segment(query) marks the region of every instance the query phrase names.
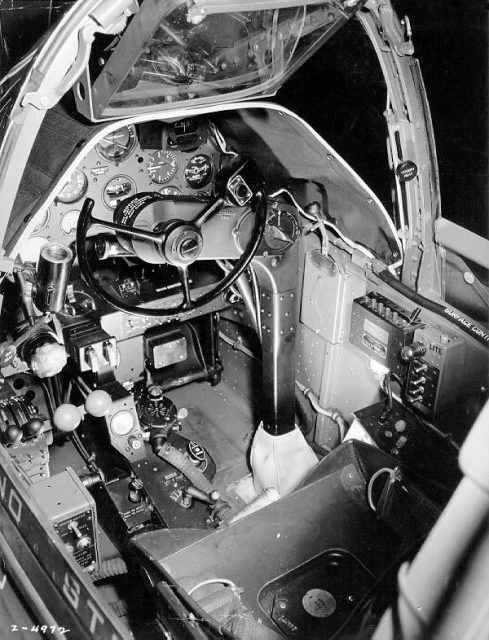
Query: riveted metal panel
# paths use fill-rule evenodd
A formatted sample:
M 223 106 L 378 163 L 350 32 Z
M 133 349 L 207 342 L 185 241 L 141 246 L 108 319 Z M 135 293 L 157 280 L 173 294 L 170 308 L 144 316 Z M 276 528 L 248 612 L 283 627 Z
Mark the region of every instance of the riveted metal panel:
M 301 311 L 301 327 L 297 360 L 297 376 L 300 382 L 314 391 L 323 407 L 337 409 L 349 420 L 354 411 L 371 404 L 379 399 L 379 382 L 370 369 L 370 359 L 349 343 L 352 307 L 354 299 L 367 293 L 367 282 L 362 271 L 350 262 L 350 256 L 334 247 L 330 247 L 330 253 L 326 256 L 315 250 L 308 252 L 305 261 L 303 296 Z M 338 443 L 339 435 L 337 425 L 325 416 L 317 415 L 315 441 L 333 447 Z
M 305 261 L 303 295 L 301 313 L 301 321 L 308 327 L 331 343 L 337 343 L 344 340 L 348 340 L 352 301 L 366 292 L 366 281 L 358 275 L 350 271 L 348 263 L 341 259 L 341 253 L 332 247 L 329 255 L 323 255 L 318 251 L 314 250 L 307 253 Z
M 319 335 L 303 324 L 299 324 L 297 345 L 296 358 L 296 376 L 297 380 L 313 391 L 317 395 L 319 395 L 323 365 L 326 347 L 326 341 Z

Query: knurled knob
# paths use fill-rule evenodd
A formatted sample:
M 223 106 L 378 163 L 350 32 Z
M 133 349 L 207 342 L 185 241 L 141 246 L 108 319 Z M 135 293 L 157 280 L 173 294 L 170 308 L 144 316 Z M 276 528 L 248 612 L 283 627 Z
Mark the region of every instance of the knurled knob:
M 423 356 L 426 352 L 426 348 L 424 344 L 420 342 L 413 342 L 413 344 L 402 347 L 400 355 L 402 360 L 406 362 L 411 362 L 414 358 Z

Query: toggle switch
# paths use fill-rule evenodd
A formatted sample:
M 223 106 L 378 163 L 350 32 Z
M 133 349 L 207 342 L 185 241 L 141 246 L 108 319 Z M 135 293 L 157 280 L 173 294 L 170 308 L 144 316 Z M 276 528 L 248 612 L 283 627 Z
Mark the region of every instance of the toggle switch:
M 117 368 L 117 352 L 114 343 L 109 340 L 105 340 L 103 344 L 103 353 L 104 357 L 111 367 Z
M 412 369 L 414 372 L 415 373 L 420 373 L 427 370 L 428 369 L 428 365 L 425 363 L 415 363 L 417 364 L 413 364 Z
M 95 350 L 92 345 L 85 348 L 85 361 L 88 365 L 90 369 L 93 373 L 98 373 L 99 369 L 99 364 L 97 355 Z

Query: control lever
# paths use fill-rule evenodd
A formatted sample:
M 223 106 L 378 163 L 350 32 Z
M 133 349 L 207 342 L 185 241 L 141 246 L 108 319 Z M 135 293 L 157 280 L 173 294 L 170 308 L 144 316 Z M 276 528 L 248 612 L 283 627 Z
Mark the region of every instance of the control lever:
M 203 491 L 192 485 L 189 485 L 184 491 L 183 502 L 184 506 L 190 507 L 192 503 L 192 499 L 195 499 L 210 505 L 214 505 L 221 497 L 221 493 L 217 490 L 212 490 L 209 494 Z
M 61 404 L 55 411 L 53 417 L 53 422 L 55 427 L 62 432 L 69 433 L 77 429 L 85 415 L 100 418 L 109 414 L 112 407 L 112 400 L 109 394 L 102 390 L 96 390 L 89 393 L 85 400 L 84 406 L 77 407 L 73 404 Z
M 189 509 L 192 505 L 193 498 L 211 506 L 211 513 L 207 519 L 207 524 L 212 525 L 223 523 L 233 516 L 232 509 L 228 502 L 221 497 L 221 493 L 217 490 L 212 490 L 208 493 L 199 489 L 193 485 L 189 485 L 184 491 L 182 499 L 182 506 Z
M 40 325 L 47 324 L 51 319 L 50 313 L 46 313 L 36 319 L 33 325 L 29 327 L 26 331 L 19 335 L 17 339 L 12 342 L 10 341 L 6 341 L 0 344 L 0 367 L 5 367 L 11 364 L 17 355 L 17 350 L 23 343 L 40 329 Z

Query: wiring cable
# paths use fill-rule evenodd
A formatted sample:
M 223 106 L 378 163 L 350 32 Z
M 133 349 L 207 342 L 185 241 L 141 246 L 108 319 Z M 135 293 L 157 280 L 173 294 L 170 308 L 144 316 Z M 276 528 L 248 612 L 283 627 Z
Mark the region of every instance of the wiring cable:
M 191 596 L 194 592 L 203 587 L 209 585 L 218 584 L 222 584 L 228 586 L 239 596 L 239 590 L 235 583 L 228 579 L 224 578 L 211 578 L 202 581 L 188 590 L 188 595 Z
M 330 228 L 337 235 L 351 248 L 359 251 L 369 258 L 374 259 L 373 253 L 363 246 L 351 240 L 340 231 L 336 225 L 322 218 L 321 221 L 324 226 Z M 274 198 L 282 194 L 287 195 L 290 199 L 292 203 L 303 217 L 313 222 L 318 223 L 318 220 L 316 216 L 306 212 L 298 203 L 292 194 L 286 188 L 282 188 L 270 195 L 270 198 Z
M 377 511 L 377 508 L 373 501 L 373 488 L 376 481 L 380 476 L 386 473 L 390 476 L 391 480 L 395 479 L 397 473 L 395 469 L 384 467 L 374 473 L 370 479 L 367 488 L 367 500 L 370 508 L 375 512 Z
M 219 336 L 221 340 L 230 346 L 235 350 L 239 351 L 243 353 L 249 357 L 258 361 L 261 359 L 255 355 L 251 350 L 246 347 L 238 340 L 234 341 L 225 334 L 223 332 L 219 332 Z
M 390 273 L 383 263 L 375 261 L 372 266 L 375 274 L 384 282 L 416 304 L 450 322 L 476 340 L 487 348 L 489 347 L 489 329 L 478 325 L 458 311 L 446 305 L 434 301 L 420 294 L 407 286 Z
M 240 155 L 228 147 L 228 144 L 221 132 L 213 122 L 209 122 L 209 128 L 220 150 L 223 154 L 228 155 L 234 158 L 238 157 Z

